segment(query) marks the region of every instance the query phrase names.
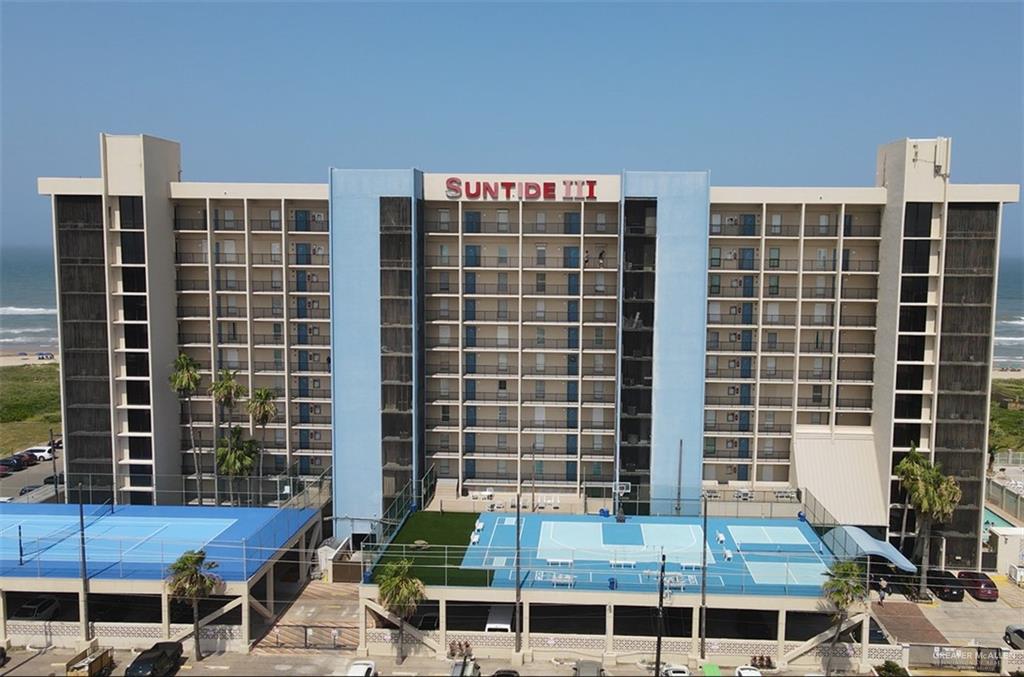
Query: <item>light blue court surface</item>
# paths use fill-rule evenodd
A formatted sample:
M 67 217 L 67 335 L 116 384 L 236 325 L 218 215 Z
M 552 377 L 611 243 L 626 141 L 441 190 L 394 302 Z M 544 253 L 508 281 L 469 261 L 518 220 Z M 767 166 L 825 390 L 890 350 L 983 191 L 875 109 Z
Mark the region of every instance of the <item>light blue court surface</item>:
M 795 519 L 708 518 L 709 538 L 705 539 L 699 517 L 631 516 L 623 523 L 616 523 L 614 516 L 531 514 L 522 516 L 520 536 L 521 552 L 521 573 L 524 587 L 656 592 L 661 555 L 666 557 L 666 588 L 671 591 L 699 592 L 702 546 L 706 551 L 708 593 L 818 596 L 832 556 L 808 524 Z M 479 517 L 477 530 L 463 560 L 462 568 L 494 570 L 491 586 L 514 587 L 516 520 L 513 514 L 483 513 Z
M 217 562 L 216 573 L 225 580 L 246 580 L 304 525 L 315 514 L 314 510 L 180 506 L 106 506 L 85 505 L 86 559 L 90 578 L 151 579 L 165 578 L 168 565 L 186 550 L 205 549 L 209 560 Z M 0 504 L 0 576 L 49 577 L 78 577 L 80 562 L 79 514 L 77 504 Z

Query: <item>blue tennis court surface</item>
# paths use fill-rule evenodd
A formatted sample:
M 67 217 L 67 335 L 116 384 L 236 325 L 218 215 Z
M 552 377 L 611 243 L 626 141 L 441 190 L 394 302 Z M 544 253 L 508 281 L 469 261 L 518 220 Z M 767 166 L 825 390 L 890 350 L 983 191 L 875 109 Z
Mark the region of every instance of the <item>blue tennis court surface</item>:
M 218 563 L 217 574 L 225 580 L 244 580 L 253 574 L 316 513 L 310 509 L 234 508 L 186 506 L 129 506 L 85 505 L 86 560 L 91 578 L 150 579 L 164 578 L 169 564 L 187 550 L 205 549 L 209 559 Z M 0 576 L 79 577 L 80 560 L 79 511 L 76 504 L 0 504 Z
M 708 592 L 736 594 L 791 595 L 818 595 L 832 556 L 808 524 L 796 519 L 756 519 L 708 517 L 708 538 L 704 538 L 699 517 L 633 516 L 618 524 L 613 516 L 530 514 L 521 518 L 521 574 L 524 586 L 595 590 L 656 591 L 662 553 L 666 558 L 666 589 L 690 592 L 699 591 L 702 547 L 706 550 Z M 493 569 L 492 587 L 515 587 L 516 516 L 502 513 L 482 513 L 461 568 Z

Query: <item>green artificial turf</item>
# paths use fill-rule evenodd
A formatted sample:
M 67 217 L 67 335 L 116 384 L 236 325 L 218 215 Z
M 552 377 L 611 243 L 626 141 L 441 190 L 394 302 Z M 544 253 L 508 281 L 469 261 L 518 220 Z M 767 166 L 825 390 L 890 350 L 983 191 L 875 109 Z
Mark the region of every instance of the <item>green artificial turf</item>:
M 404 558 L 412 561 L 412 573 L 426 585 L 485 586 L 490 584 L 492 572 L 484 570 L 466 570 L 459 568 L 465 554 L 478 514 L 469 513 L 416 512 L 409 517 L 380 560 L 379 564 Z M 418 540 L 426 541 L 433 547 L 423 550 L 398 547 L 412 545 Z M 450 546 L 445 549 L 437 546 Z

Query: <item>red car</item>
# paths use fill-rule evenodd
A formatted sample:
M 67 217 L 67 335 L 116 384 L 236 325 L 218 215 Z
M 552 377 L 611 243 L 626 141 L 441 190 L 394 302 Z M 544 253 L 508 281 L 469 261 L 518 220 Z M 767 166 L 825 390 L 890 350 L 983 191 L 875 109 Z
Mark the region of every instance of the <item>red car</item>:
M 989 576 L 981 572 L 969 571 L 961 571 L 957 574 L 957 578 L 961 581 L 964 588 L 971 596 L 980 601 L 997 601 L 999 596 L 998 589 Z

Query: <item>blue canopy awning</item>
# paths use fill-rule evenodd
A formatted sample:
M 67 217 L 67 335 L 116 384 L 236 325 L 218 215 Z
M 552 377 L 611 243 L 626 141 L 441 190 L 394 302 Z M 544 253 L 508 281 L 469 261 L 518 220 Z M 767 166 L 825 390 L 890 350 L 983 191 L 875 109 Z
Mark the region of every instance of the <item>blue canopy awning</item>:
M 881 557 L 886 559 L 899 569 L 911 573 L 917 573 L 917 567 L 901 553 L 898 549 L 888 542 L 873 538 L 861 528 L 852 526 L 839 526 L 832 529 L 823 536 L 822 541 L 835 556 L 842 558 L 856 558 L 871 555 Z

